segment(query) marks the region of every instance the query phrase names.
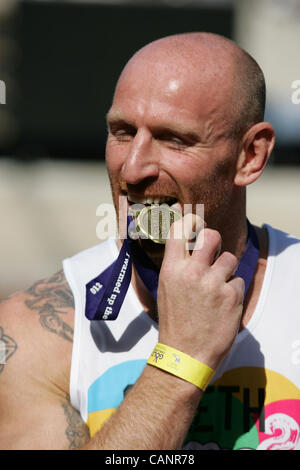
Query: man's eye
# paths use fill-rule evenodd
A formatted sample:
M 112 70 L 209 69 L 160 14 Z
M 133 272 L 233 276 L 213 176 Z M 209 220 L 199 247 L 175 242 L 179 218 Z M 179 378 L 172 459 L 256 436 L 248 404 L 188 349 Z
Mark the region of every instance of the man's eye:
M 182 148 L 187 146 L 188 144 L 180 138 L 175 136 L 168 136 L 170 137 L 163 139 L 171 146 L 177 148 Z
M 113 130 L 112 133 L 118 140 L 126 140 L 131 138 L 135 136 L 136 132 L 135 130 L 131 129 L 120 129 L 116 130 Z
M 186 147 L 188 144 L 181 138 L 174 134 L 167 132 L 165 133 L 164 133 L 157 135 L 157 138 L 162 141 L 171 146 L 178 148 Z
M 173 137 L 169 139 L 170 141 L 171 142 L 177 145 L 182 146 L 186 146 L 186 143 L 181 139 L 177 137 Z

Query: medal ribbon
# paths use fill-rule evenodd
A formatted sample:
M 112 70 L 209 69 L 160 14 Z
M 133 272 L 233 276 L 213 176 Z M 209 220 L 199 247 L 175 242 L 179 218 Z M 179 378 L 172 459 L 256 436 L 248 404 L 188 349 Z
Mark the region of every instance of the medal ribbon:
M 133 264 L 143 282 L 156 301 L 157 295 L 159 273 L 151 260 L 147 257 L 137 241 L 132 240 L 128 234 L 128 228 L 131 221 L 130 215 L 127 219 L 127 238 L 125 238 L 118 257 L 112 264 L 95 278 L 86 284 L 86 299 L 85 316 L 90 320 L 116 320 L 123 303 L 130 284 Z M 245 295 L 246 295 L 254 275 L 259 255 L 259 245 L 255 229 L 247 219 L 248 229 L 248 237 L 246 249 L 240 261 L 237 269 L 235 275 L 244 279 L 245 285 Z

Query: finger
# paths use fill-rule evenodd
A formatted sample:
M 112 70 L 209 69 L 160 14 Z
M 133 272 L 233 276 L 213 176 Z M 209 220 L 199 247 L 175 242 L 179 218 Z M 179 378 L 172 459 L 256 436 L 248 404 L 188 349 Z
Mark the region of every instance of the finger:
M 238 260 L 232 253 L 228 252 L 223 252 L 214 262 L 212 266 L 213 271 L 215 271 L 223 280 L 228 281 L 234 274 L 237 268 L 238 264 Z
M 184 206 L 184 212 L 183 223 L 184 237 L 187 241 L 186 244 L 186 248 L 189 252 L 193 250 L 197 237 L 201 230 L 207 226 L 207 224 L 204 219 L 204 214 L 195 213 L 191 211 L 193 210 L 192 204 Z M 175 238 L 182 238 L 182 229 L 179 223 L 174 227 L 175 233 Z M 177 202 L 169 207 L 178 211 L 182 214 L 181 205 Z
M 227 282 L 227 284 L 234 288 L 238 295 L 238 303 L 241 304 L 242 304 L 244 300 L 245 288 L 245 284 L 244 280 L 240 277 L 234 276 L 232 279 Z
M 222 242 L 220 234 L 216 230 L 208 229 L 203 229 L 199 234 L 196 241 L 192 256 L 198 263 L 204 264 L 208 266 L 212 265 L 219 253 L 221 249 L 221 244 Z
M 193 214 L 187 214 L 187 215 L 176 221 L 172 225 L 169 232 L 166 243 L 165 250 L 165 257 L 170 256 L 170 253 L 175 254 L 180 257 L 184 258 L 190 254 L 186 248 L 187 241 L 188 241 L 192 235 L 192 232 L 195 227 L 196 221 L 197 216 Z
M 186 241 L 184 237 L 183 222 L 183 217 L 182 219 L 175 221 L 171 226 L 167 238 L 165 246 L 164 260 L 168 259 L 175 256 L 181 259 L 185 258 L 185 243 Z
M 187 239 L 186 245 L 186 249 L 189 253 L 191 255 L 196 245 L 198 237 L 201 237 L 201 232 L 207 225 L 203 218 L 197 214 L 192 213 L 185 215 L 184 222 L 184 230 L 186 241 Z M 199 239 L 198 244 L 199 246 Z M 189 217 L 186 216 L 189 215 Z

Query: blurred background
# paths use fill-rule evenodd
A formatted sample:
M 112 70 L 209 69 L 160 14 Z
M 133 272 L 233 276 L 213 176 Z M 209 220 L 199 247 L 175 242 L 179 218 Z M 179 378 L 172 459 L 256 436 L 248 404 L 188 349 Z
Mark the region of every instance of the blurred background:
M 258 224 L 267 222 L 283 230 L 300 236 L 300 9 L 300 0 L 88 0 L 18 0 L 0 0 L 0 214 L 1 232 L 0 255 L 0 299 L 18 290 L 28 288 L 35 280 L 49 275 L 61 268 L 61 259 L 100 242 L 95 230 L 100 218 L 95 211 L 102 202 L 112 202 L 104 164 L 104 153 L 106 134 L 105 115 L 109 108 L 115 84 L 121 70 L 131 55 L 138 49 L 152 40 L 174 33 L 192 31 L 211 31 L 233 39 L 255 57 L 265 73 L 268 94 L 266 118 L 275 126 L 277 143 L 269 165 L 262 178 L 248 188 L 248 208 L 251 221 Z

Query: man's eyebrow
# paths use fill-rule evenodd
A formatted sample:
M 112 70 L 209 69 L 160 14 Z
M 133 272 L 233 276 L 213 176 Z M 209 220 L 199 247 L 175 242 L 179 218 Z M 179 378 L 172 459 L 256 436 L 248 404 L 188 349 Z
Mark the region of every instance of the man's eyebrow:
M 109 111 L 106 115 L 106 120 L 107 124 L 110 120 L 110 122 L 115 122 L 119 121 L 123 122 L 127 122 L 123 115 L 121 113 L 114 111 Z
M 112 126 L 114 125 L 130 127 L 135 128 L 135 127 L 134 123 L 129 121 L 122 116 L 121 114 L 117 113 L 107 113 L 106 118 L 106 124 L 108 129 Z
M 155 134 L 161 134 L 168 133 L 180 136 L 187 138 L 192 141 L 196 142 L 201 140 L 198 130 L 192 130 L 178 122 L 175 121 L 174 123 L 166 122 L 162 122 L 159 124 L 151 126 L 151 131 Z M 106 115 L 106 119 L 107 125 L 114 124 L 130 126 L 134 127 L 134 123 L 124 118 L 124 116 L 120 113 L 115 111 L 111 112 L 109 111 Z

